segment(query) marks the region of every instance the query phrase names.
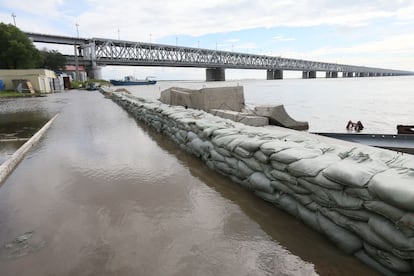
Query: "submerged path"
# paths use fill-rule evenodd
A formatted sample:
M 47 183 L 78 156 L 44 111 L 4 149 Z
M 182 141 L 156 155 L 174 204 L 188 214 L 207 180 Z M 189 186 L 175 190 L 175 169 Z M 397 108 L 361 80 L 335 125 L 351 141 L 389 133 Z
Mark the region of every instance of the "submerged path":
M 330 242 L 295 219 L 258 198 L 251 193 L 212 171 L 199 160 L 184 152 L 165 137 L 137 122 L 118 106 L 97 92 L 71 91 L 42 98 L 4 103 L 0 102 L 0 115 L 29 109 L 53 116 L 58 110 L 60 114 L 39 144 L 32 148 L 23 160 L 0 188 L 0 275 L 316 275 L 378 275 L 354 258 L 336 249 Z

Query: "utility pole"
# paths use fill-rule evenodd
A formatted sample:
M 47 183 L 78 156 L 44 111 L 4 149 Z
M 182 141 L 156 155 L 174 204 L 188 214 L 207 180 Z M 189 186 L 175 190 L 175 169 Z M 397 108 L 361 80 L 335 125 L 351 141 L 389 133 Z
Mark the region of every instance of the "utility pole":
M 77 80 L 81 79 L 79 77 L 79 68 L 78 55 L 77 46 L 77 42 L 75 42 L 74 46 L 75 62 L 75 80 L 79 81 Z M 79 38 L 79 24 L 77 23 L 74 25 L 76 26 L 77 34 L 77 38 Z
M 16 21 L 15 20 L 16 16 L 13 12 L 11 16 L 13 17 L 14 26 L 15 25 L 16 27 Z

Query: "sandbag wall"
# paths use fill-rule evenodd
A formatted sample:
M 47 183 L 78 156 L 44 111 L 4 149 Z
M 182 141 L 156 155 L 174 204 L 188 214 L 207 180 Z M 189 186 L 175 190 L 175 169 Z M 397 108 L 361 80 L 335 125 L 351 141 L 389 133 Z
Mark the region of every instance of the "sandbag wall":
M 414 272 L 414 158 L 410 155 L 353 144 L 320 142 L 317 136 L 279 128 L 272 129 L 248 126 L 212 115 L 203 111 L 168 105 L 135 97 L 125 93 L 112 93 L 112 99 L 124 108 L 136 118 L 145 122 L 172 139 L 185 150 L 199 157 L 212 169 L 217 171 L 250 190 L 256 195 L 295 216 L 314 229 L 324 234 L 340 248 L 346 252 L 354 255 L 361 260 L 386 275 L 396 275 Z

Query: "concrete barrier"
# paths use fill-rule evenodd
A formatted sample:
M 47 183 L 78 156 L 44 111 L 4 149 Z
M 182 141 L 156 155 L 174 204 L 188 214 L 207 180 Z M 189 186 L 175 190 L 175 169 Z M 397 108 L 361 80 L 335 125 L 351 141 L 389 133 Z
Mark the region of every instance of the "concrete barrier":
M 7 177 L 14 169 L 17 165 L 22 159 L 29 149 L 39 141 L 53 122 L 56 118 L 59 115 L 57 114 L 51 119 L 37 132 L 26 142 L 17 150 L 16 150 L 12 156 L 3 163 L 0 166 L 0 184 L 4 182 Z
M 386 275 L 395 275 L 414 272 L 414 156 L 341 141 L 278 127 L 253 127 L 218 117 L 204 111 L 166 105 L 159 102 L 137 98 L 124 93 L 114 94 L 111 98 L 136 118 L 153 127 L 173 140 L 183 149 L 202 159 L 208 167 L 228 177 L 233 181 L 250 190 L 257 196 L 296 217 L 312 228 L 324 235 L 346 253 L 352 255 Z

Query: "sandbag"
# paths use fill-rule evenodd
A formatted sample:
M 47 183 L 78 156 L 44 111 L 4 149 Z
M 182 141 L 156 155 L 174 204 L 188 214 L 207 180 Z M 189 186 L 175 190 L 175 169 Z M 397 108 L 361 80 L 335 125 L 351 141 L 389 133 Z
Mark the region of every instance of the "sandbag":
M 394 271 L 401 272 L 409 272 L 413 271 L 413 268 L 409 262 L 401 259 L 388 252 L 380 250 L 364 242 L 363 244 L 364 248 L 368 255 L 369 255 L 377 261 L 386 267 Z
M 287 170 L 288 172 L 297 177 L 306 176 L 312 177 L 316 177 L 321 171 L 334 163 L 341 160 L 336 154 L 324 154 L 315 158 L 307 159 L 306 158 L 292 163 L 288 165 Z
M 366 222 L 366 224 L 369 220 L 371 216 L 376 215 L 369 212 L 370 211 L 362 210 L 348 210 L 340 208 L 332 208 L 333 211 L 335 211 L 344 216 L 351 219 Z
M 257 196 L 268 202 L 273 203 L 277 203 L 280 196 L 280 194 L 276 192 L 272 194 L 271 194 L 257 190 L 255 190 L 254 193 Z
M 225 158 L 215 150 L 213 149 L 211 150 L 210 151 L 210 159 L 215 160 L 213 161 L 225 162 Z
M 404 235 L 389 221 L 381 217 L 371 217 L 368 223 L 372 230 L 385 240 L 395 248 L 401 250 L 414 251 L 414 238 L 409 238 Z
M 293 195 L 296 193 L 286 185 L 281 182 L 276 180 L 277 181 L 271 181 L 270 184 L 274 189 L 282 193 L 286 193 L 292 195 Z
M 240 158 L 247 166 L 253 170 L 262 172 L 263 170 L 263 169 L 258 161 L 253 158 Z
M 257 137 L 248 137 L 247 139 L 243 139 L 238 145 L 240 147 L 249 152 L 255 152 L 259 150 L 261 145 L 269 141 L 267 140 L 262 140 Z
M 338 190 L 342 190 L 344 187 L 344 186 L 338 183 L 326 178 L 323 174 L 323 171 L 322 171 L 315 177 L 303 177 L 303 179 L 312 183 L 328 189 Z
M 368 189 L 382 200 L 391 205 L 395 206 L 404 210 L 414 211 L 414 170 L 408 169 L 390 169 L 378 174 L 372 178 L 368 185 Z
M 297 184 L 297 179 L 286 172 L 284 172 L 276 170 L 271 170 L 270 173 L 274 178 L 284 182 L 292 183 L 293 184 Z
M 275 169 L 279 171 L 286 171 L 288 165 L 274 160 L 270 160 L 271 166 Z
M 297 204 L 297 208 L 299 217 L 303 222 L 315 230 L 319 232 L 321 232 L 321 230 L 317 217 L 316 213 L 313 212 L 305 207 L 301 204 Z
M 257 150 L 259 151 L 256 151 L 253 155 L 254 158 L 260 162 L 265 164 L 268 163 L 269 159 L 267 155 L 262 152 L 263 151 Z
M 386 267 L 381 264 L 367 254 L 365 250 L 358 250 L 354 255 L 354 256 L 367 265 L 378 271 L 382 274 L 388 276 L 398 276 L 398 273 L 393 271 Z
M 248 179 L 250 183 L 252 188 L 255 190 L 257 190 L 271 194 L 275 193 L 274 192 L 274 188 L 272 186 L 270 181 L 264 174 L 259 172 L 256 172 L 252 174 Z
M 232 157 L 231 151 L 230 153 L 228 150 L 227 150 L 221 147 L 215 147 L 215 150 L 220 154 L 225 157 Z
M 395 223 L 396 223 L 403 217 L 405 213 L 404 211 L 385 203 L 381 201 L 364 201 L 364 206 L 366 209 L 376 213 L 382 216 Z
M 312 159 L 322 155 L 322 151 L 319 149 L 315 149 L 299 147 L 294 147 L 296 148 L 291 148 L 280 151 L 272 154 L 270 157 L 271 160 L 275 160 L 285 164 L 289 164 L 302 159 Z
M 365 187 L 369 181 L 374 175 L 386 170 L 388 168 L 385 164 L 365 156 L 361 157 L 359 156 L 347 158 L 335 163 L 324 170 L 323 171 L 323 175 L 329 179 L 335 182 L 340 183 L 347 186 L 358 187 Z
M 273 203 L 280 208 L 284 210 L 291 215 L 296 217 L 300 216 L 298 214 L 298 210 L 297 208 L 298 204 L 296 200 L 290 196 L 286 194 L 282 194 L 278 197 L 277 202 Z
M 327 218 L 321 214 L 317 212 L 317 221 L 319 225 L 321 232 L 325 234 L 331 240 L 340 248 L 346 253 L 351 254 L 362 248 L 362 241 L 358 236 L 351 232 L 337 225 Z
M 346 187 L 345 190 L 346 193 L 351 196 L 359 198 L 363 200 L 368 201 L 375 200 L 375 196 L 370 193 L 368 189 L 369 188 L 362 188 Z
M 282 140 L 272 140 L 264 143 L 260 146 L 260 150 L 265 154 L 269 156 L 280 151 L 290 148 L 296 147 L 300 147 L 300 144 L 294 142 L 290 142 Z
M 249 158 L 253 156 L 253 152 L 250 152 L 243 148 L 239 146 L 236 146 L 233 151 L 238 157 L 245 158 Z
M 240 178 L 246 178 L 253 174 L 255 171 L 250 168 L 242 161 L 238 161 L 238 174 Z

